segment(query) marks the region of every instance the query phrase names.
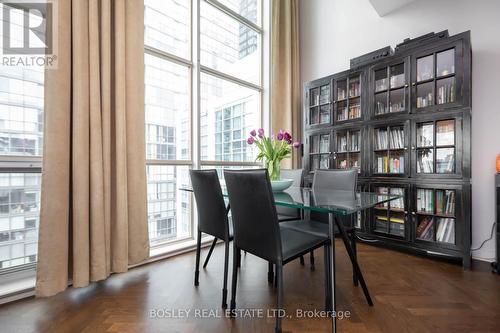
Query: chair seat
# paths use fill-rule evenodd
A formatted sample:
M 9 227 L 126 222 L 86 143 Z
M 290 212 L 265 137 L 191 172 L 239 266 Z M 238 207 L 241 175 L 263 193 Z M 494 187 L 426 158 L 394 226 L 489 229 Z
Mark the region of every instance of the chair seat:
M 280 223 L 280 230 L 282 246 L 282 252 L 283 262 L 289 261 L 311 250 L 324 245 L 328 241 L 328 237 L 322 236 L 312 235 L 314 234 L 299 231 L 289 228 L 282 228 Z
M 296 215 L 292 215 L 278 214 L 278 220 L 279 222 L 290 221 L 300 219 L 300 216 Z
M 310 234 L 321 237 L 329 237 L 329 225 L 323 222 L 312 220 L 296 220 L 292 221 L 288 221 L 279 223 L 281 227 Z M 334 234 L 336 235 L 340 233 L 337 226 L 334 224 Z M 349 227 L 345 227 L 346 232 L 350 232 L 355 228 Z

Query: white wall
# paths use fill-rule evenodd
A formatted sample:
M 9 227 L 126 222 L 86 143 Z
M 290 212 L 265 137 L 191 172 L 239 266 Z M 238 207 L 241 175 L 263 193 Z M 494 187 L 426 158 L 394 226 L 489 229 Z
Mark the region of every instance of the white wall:
M 417 0 L 382 17 L 379 16 L 367 0 L 300 0 L 301 74 L 301 81 L 305 82 L 348 69 L 350 59 L 388 45 L 393 47 L 407 37 L 416 37 L 432 31 L 436 32 L 447 29 L 451 35 L 471 29 L 473 60 L 472 94 L 473 98 L 472 147 L 472 248 L 476 247 L 490 236 L 491 227 L 495 219 L 494 210 L 494 179 L 496 154 L 500 151 L 500 0 Z M 493 260 L 495 256 L 495 239 L 485 244 L 482 249 L 474 252 L 473 256 L 478 259 Z

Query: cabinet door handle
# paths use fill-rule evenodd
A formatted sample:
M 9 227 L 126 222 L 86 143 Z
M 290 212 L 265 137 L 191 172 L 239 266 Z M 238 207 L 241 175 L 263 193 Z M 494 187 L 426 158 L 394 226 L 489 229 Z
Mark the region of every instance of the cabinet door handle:
M 410 86 L 407 84 L 405 84 L 404 87 L 407 88 Z
M 414 212 L 412 212 L 412 215 L 416 215 L 416 213 Z
M 416 86 L 416 83 L 414 82 L 413 81 L 412 86 Z

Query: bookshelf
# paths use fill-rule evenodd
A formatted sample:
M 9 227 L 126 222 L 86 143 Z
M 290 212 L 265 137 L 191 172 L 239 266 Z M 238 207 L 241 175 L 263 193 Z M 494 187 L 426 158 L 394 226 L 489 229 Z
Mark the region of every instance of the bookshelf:
M 471 100 L 471 60 L 470 31 L 450 36 L 446 30 L 403 41 L 394 48 L 387 47 L 351 60 L 351 68 L 304 84 L 304 145 L 303 168 L 309 171 L 306 181 L 311 181 L 315 169 L 358 168 L 360 189 L 380 193 L 404 194 L 404 199 L 377 207 L 356 217 L 353 221 L 360 237 L 368 243 L 421 254 L 461 261 L 465 269 L 470 268 L 471 216 L 471 156 L 470 152 Z

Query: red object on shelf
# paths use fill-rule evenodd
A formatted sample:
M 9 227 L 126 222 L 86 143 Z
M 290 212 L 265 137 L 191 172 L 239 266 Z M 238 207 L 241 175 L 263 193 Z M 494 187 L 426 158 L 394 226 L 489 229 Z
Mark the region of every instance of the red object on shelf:
M 498 154 L 496 160 L 496 169 L 497 173 L 500 173 L 500 154 Z

